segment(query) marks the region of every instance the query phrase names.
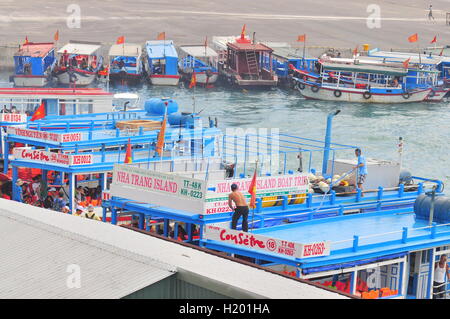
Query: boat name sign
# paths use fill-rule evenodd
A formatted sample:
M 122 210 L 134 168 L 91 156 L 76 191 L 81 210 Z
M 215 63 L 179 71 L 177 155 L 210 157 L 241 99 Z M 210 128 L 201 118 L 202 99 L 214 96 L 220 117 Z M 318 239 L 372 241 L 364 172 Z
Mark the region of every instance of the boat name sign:
M 69 142 L 74 142 L 82 140 L 82 135 L 80 132 L 74 133 L 61 133 L 63 134 L 49 132 L 45 131 L 41 131 L 23 128 L 17 127 L 7 127 L 7 133 L 9 134 L 16 135 L 29 138 L 38 139 L 49 141 L 62 143 Z
M 246 232 L 210 225 L 205 225 L 203 238 L 206 239 L 241 246 L 247 248 L 256 249 L 289 257 L 300 258 L 298 259 L 325 256 L 330 255 L 330 242 L 326 241 L 305 244 L 293 242 Z

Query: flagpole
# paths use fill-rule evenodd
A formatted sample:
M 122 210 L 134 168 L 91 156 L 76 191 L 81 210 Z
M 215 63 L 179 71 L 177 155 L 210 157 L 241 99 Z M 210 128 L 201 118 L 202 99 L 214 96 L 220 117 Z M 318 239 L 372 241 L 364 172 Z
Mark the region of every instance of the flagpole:
M 303 56 L 302 60 L 303 68 L 305 67 L 305 59 L 306 43 L 306 34 L 305 36 L 303 50 Z
M 251 232 L 253 232 L 254 222 L 253 224 L 254 219 L 254 215 L 256 203 L 256 202 L 255 200 L 255 204 L 252 208 L 252 212 L 251 227 Z M 256 159 L 255 164 L 255 174 L 257 174 L 258 163 L 258 159 Z M 255 195 L 256 197 L 256 192 Z
M 165 140 L 161 147 L 160 160 L 160 168 L 162 171 L 162 164 L 163 158 L 164 146 Z M 166 105 L 165 110 L 163 121 L 163 125 L 166 119 L 167 113 L 168 105 Z M 162 126 L 161 129 L 160 134 L 163 133 L 164 133 L 165 136 L 165 132 L 162 132 Z M 160 137 L 164 139 L 164 136 L 162 136 Z M 157 143 L 158 144 L 158 140 Z M 158 145 L 156 146 L 158 147 Z

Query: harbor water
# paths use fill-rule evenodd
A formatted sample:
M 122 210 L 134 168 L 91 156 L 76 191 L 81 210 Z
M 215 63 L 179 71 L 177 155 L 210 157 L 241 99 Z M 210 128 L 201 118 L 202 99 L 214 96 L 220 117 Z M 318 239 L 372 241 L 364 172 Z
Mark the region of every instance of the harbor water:
M 279 133 L 285 133 L 323 141 L 325 134 L 327 115 L 339 109 L 341 112 L 333 119 L 332 142 L 359 146 L 366 157 L 384 160 L 399 160 L 398 140 L 401 136 L 404 142 L 402 166 L 416 176 L 439 179 L 446 185 L 450 185 L 450 107 L 448 102 L 433 103 L 377 104 L 365 104 L 307 100 L 294 90 L 277 88 L 269 90 L 242 90 L 219 87 L 206 89 L 201 87 L 189 89 L 182 84 L 178 87 L 162 86 L 151 86 L 145 84 L 137 88 L 110 88 L 114 92 L 131 92 L 139 94 L 142 105 L 146 99 L 153 98 L 169 97 L 177 100 L 180 112 L 199 112 L 205 118 L 217 118 L 219 127 L 224 131 L 228 128 L 256 128 L 279 129 Z M 336 158 L 351 158 L 355 155 L 348 152 L 336 152 Z M 290 169 L 298 168 L 298 161 L 292 155 L 289 159 Z M 0 87 L 7 86 L 7 75 L 3 74 L 0 78 Z M 316 168 L 320 171 L 321 167 L 316 160 Z M 96 112 L 110 111 L 110 108 Z M 448 188 L 444 193 L 449 194 Z M 105 88 L 103 84 L 96 84 Z
M 416 176 L 441 179 L 446 185 L 450 185 L 450 150 L 449 146 L 450 134 L 450 111 L 448 102 L 436 103 L 412 103 L 387 105 L 375 104 L 362 104 L 307 100 L 301 97 L 297 91 L 278 88 L 266 91 L 240 90 L 219 87 L 210 89 L 201 88 L 189 89 L 185 87 L 171 87 L 145 86 L 134 91 L 141 96 L 141 104 L 146 98 L 163 97 L 171 97 L 177 101 L 181 112 L 192 112 L 194 109 L 206 118 L 218 118 L 218 127 L 225 131 L 229 127 L 280 129 L 279 132 L 315 139 L 324 140 L 327 115 L 338 109 L 342 111 L 333 119 L 332 142 L 359 146 L 366 157 L 384 160 L 399 160 L 398 140 L 401 136 L 404 142 L 402 166 Z M 348 153 L 336 153 L 336 158 L 354 156 Z M 291 158 L 291 169 L 295 169 L 298 161 Z M 317 164 L 316 169 L 322 169 Z

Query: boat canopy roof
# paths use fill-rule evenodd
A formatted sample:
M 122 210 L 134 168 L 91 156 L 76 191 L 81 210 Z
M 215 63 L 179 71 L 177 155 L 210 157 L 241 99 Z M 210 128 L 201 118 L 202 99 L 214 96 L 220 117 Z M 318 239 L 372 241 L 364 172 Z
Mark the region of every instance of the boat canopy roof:
M 450 62 L 450 58 L 436 55 L 424 54 L 420 54 L 420 55 L 416 52 L 401 52 L 381 51 L 376 49 L 369 51 L 369 57 L 373 57 L 384 58 L 388 61 L 404 61 L 410 58 L 410 63 L 415 63 L 436 65 L 442 62 Z
M 214 45 L 215 46 L 219 49 L 221 50 L 225 50 L 227 48 L 227 44 L 230 43 L 234 43 L 237 41 L 235 40 L 241 37 L 239 36 L 213 36 L 212 41 Z M 250 38 L 247 36 L 244 38 L 250 41 Z
M 142 49 L 141 45 L 129 43 L 125 43 L 121 44 L 116 44 L 112 45 L 109 51 L 109 56 L 124 56 L 137 57 L 141 56 L 142 50 Z
M 373 66 L 373 65 L 377 66 L 393 68 L 403 68 L 403 59 L 394 60 L 390 59 L 388 61 L 384 61 L 384 59 L 380 57 L 373 57 L 361 56 L 356 58 L 329 58 L 329 62 L 330 61 L 334 63 L 345 64 L 350 64 L 364 66 Z M 414 70 L 418 72 L 427 73 L 438 73 L 441 71 L 435 70 L 431 70 L 421 69 L 413 67 L 415 63 L 410 61 L 408 70 Z
M 84 42 L 70 41 L 70 42 L 57 51 L 59 52 L 57 53 L 64 53 L 66 50 L 68 54 L 90 55 L 94 55 L 93 54 L 102 47 L 100 43 L 92 42 Z
M 139 99 L 139 95 L 138 95 L 134 93 L 117 93 L 113 95 L 114 99 Z
M 293 59 L 303 59 L 303 49 L 301 48 L 287 47 L 273 47 L 273 56 L 275 56 L 286 60 Z M 316 59 L 313 57 L 309 56 L 305 54 L 305 59 Z
M 407 70 L 405 69 L 391 67 L 381 66 L 364 65 L 346 64 L 332 63 L 326 62 L 322 62 L 323 68 L 330 71 L 336 71 L 353 72 L 362 73 L 381 74 L 397 76 L 403 76 L 407 74 Z
M 156 58 L 173 57 L 177 58 L 178 56 L 177 52 L 175 48 L 172 40 L 153 40 L 151 41 L 147 41 L 146 44 L 146 50 L 148 57 L 152 58 Z
M 258 51 L 269 52 L 273 52 L 273 49 L 261 43 L 254 43 L 256 44 L 250 43 L 242 43 L 237 42 L 233 43 L 227 43 L 227 46 L 232 49 L 236 51 Z
M 179 49 L 188 55 L 190 55 L 194 57 L 217 57 L 218 55 L 216 51 L 215 51 L 211 48 L 207 46 L 201 45 L 194 45 L 192 46 L 180 46 Z
M 24 44 L 22 45 L 16 53 L 15 56 L 23 56 L 36 57 L 40 57 L 42 58 L 46 56 L 50 52 L 54 49 L 54 43 L 34 43 L 28 42 L 30 43 Z

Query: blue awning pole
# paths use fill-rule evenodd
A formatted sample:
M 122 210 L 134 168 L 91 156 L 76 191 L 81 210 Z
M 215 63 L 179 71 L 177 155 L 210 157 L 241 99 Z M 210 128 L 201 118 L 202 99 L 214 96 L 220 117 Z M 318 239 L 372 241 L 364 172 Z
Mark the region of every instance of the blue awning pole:
M 325 139 L 325 144 L 323 156 L 322 171 L 322 175 L 325 176 L 327 169 L 328 163 L 329 153 L 331 142 L 332 125 L 332 121 L 333 117 L 340 113 L 340 110 L 337 110 L 333 113 L 328 114 L 327 119 L 327 123 Z

